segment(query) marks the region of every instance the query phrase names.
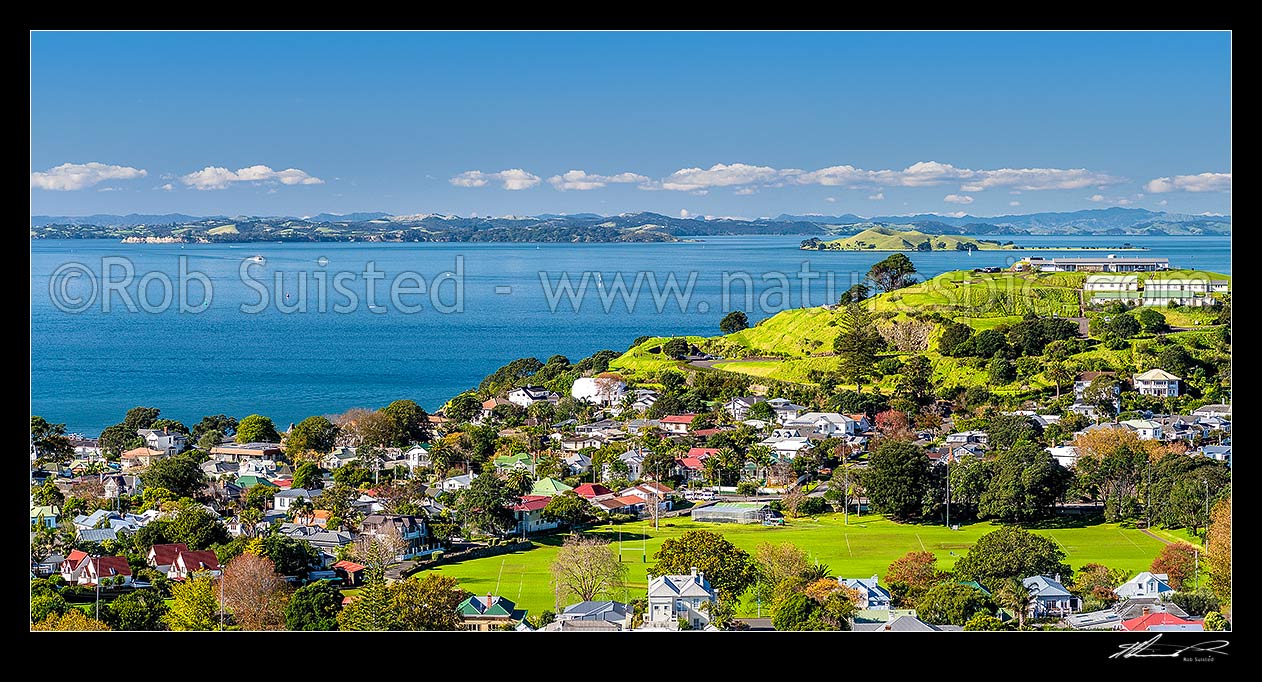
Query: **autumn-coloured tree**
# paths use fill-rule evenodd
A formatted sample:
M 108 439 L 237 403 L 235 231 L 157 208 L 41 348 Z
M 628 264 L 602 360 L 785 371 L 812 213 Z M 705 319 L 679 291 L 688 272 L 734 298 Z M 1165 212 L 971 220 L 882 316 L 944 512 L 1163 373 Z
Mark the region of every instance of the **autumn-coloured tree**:
M 63 614 L 52 613 L 43 620 L 30 626 L 32 631 L 107 631 L 111 629 L 105 623 L 87 616 L 80 609 L 71 608 Z
M 274 563 L 266 557 L 246 553 L 240 555 L 227 564 L 223 573 L 223 605 L 233 616 L 234 621 L 244 630 L 280 630 L 285 628 L 285 606 L 290 594 L 289 587 L 283 577 L 276 573 Z
M 1230 604 L 1232 582 L 1231 569 L 1232 565 L 1231 554 L 1231 497 L 1219 501 L 1213 508 L 1207 536 L 1207 553 L 1206 560 L 1209 573 L 1209 586 L 1222 605 Z
M 1154 573 L 1165 573 L 1168 577 L 1167 582 L 1174 590 L 1180 590 L 1184 587 L 1185 583 L 1195 577 L 1199 549 L 1186 542 L 1176 542 L 1165 546 L 1151 564 L 1150 570 Z
M 915 608 L 917 601 L 935 584 L 943 580 L 946 574 L 937 567 L 937 557 L 930 552 L 922 551 L 911 551 L 896 560 L 888 567 L 885 579 L 891 595 L 899 606 L 907 608 Z
M 591 601 L 602 595 L 613 595 L 624 583 L 626 568 L 621 562 L 609 542 L 594 536 L 572 534 L 567 538 L 550 567 L 558 610 L 571 597 L 578 601 Z
M 787 515 L 795 518 L 800 516 L 799 510 L 802 505 L 807 499 L 807 495 L 801 486 L 796 486 L 784 494 L 780 502 L 781 510 Z
M 397 629 L 411 631 L 455 631 L 461 628 L 461 617 L 458 610 L 460 603 L 468 596 L 468 592 L 460 588 L 456 579 L 439 573 L 428 572 L 421 576 L 395 582 L 389 589 Z
M 1104 565 L 1096 563 L 1088 563 L 1078 569 L 1071 584 L 1071 590 L 1084 599 L 1094 599 L 1106 605 L 1116 602 L 1118 598 L 1114 589 L 1127 580 L 1127 572 L 1120 569 L 1111 569 Z
M 168 612 L 161 618 L 170 630 L 179 631 L 207 631 L 215 629 L 218 623 L 216 617 L 218 609 L 218 580 L 207 573 L 199 573 L 194 577 L 172 585 L 171 592 L 172 598 Z
M 908 418 L 904 412 L 896 410 L 886 410 L 875 415 L 875 424 L 878 432 L 882 438 L 901 440 L 913 440 L 914 436 L 910 429 Z

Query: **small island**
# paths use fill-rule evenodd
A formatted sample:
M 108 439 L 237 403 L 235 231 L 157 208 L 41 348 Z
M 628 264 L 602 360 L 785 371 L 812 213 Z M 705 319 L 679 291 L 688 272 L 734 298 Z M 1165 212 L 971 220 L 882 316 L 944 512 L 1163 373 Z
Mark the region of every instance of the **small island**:
M 850 237 L 827 241 L 814 237 L 801 242 L 800 249 L 807 250 L 923 252 L 929 251 L 1046 250 L 1067 251 L 1094 250 L 1106 249 L 1112 251 L 1148 250 L 1128 244 L 1108 247 L 1056 246 L 1020 246 L 1010 241 L 1002 242 L 995 240 L 977 239 L 965 236 L 940 234 L 934 235 L 914 230 L 902 231 L 891 227 L 879 226 L 866 229 Z

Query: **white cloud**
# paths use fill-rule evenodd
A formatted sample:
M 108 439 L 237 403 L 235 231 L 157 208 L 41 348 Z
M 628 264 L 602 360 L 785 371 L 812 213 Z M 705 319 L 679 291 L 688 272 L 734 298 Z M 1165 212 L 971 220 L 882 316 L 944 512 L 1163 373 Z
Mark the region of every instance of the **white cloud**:
M 166 183 L 162 185 L 157 189 L 169 192 L 174 190 L 174 185 L 171 183 Z
M 957 218 L 965 217 L 968 213 L 964 211 L 959 211 L 955 212 L 951 212 L 939 214 L 940 215 Z
M 459 174 L 448 181 L 453 185 L 463 187 L 482 187 L 492 182 L 499 182 L 505 190 L 523 190 L 537 186 L 541 181 L 540 177 L 519 168 L 513 168 L 494 173 L 488 173 L 480 171 L 467 171 Z
M 1164 200 L 1162 200 L 1157 203 L 1161 206 L 1165 206 L 1168 205 L 1168 200 L 1162 199 Z
M 1145 190 L 1150 193 L 1164 193 L 1177 191 L 1198 192 L 1226 192 L 1231 191 L 1232 179 L 1232 173 L 1217 173 L 1208 172 L 1195 175 L 1182 175 L 1156 178 L 1146 183 Z
M 643 184 L 651 181 L 647 176 L 626 172 L 613 175 L 604 175 L 590 174 L 581 170 L 571 170 L 565 173 L 548 178 L 548 182 L 558 190 L 578 190 L 582 191 L 602 188 L 612 183 L 638 183 Z
M 81 190 L 106 181 L 135 179 L 147 176 L 147 170 L 130 167 L 92 162 L 84 164 L 65 163 L 41 172 L 31 172 L 30 177 L 30 187 L 46 190 L 63 191 Z
M 970 204 L 974 202 L 974 197 L 966 195 L 948 194 L 943 199 L 945 202 L 965 205 Z
M 208 166 L 200 170 L 184 175 L 179 178 L 183 184 L 198 190 L 219 190 L 226 189 L 234 183 L 243 182 L 263 183 L 278 182 L 285 185 L 307 185 L 324 184 L 323 180 L 299 169 L 293 168 L 277 171 L 265 165 L 255 165 L 232 171 L 223 167 Z
M 681 191 L 693 191 L 706 188 L 756 184 L 761 185 L 770 185 L 783 180 L 789 174 L 802 173 L 796 170 L 779 170 L 769 167 L 738 163 L 734 164 L 715 164 L 710 169 L 688 168 L 677 170 L 661 182 L 662 189 Z
M 826 201 L 830 203 L 834 203 L 838 200 L 837 199 L 836 197 L 825 197 L 825 201 Z
M 1008 202 L 1008 205 L 1012 207 L 1016 207 L 1021 205 L 1020 201 L 1013 200 L 1013 201 Z
M 867 199 L 875 201 L 880 201 L 885 199 L 885 196 L 883 192 L 878 192 L 867 196 Z
M 1100 194 L 1095 194 L 1088 199 L 1093 202 L 1105 202 L 1106 198 Z
M 690 216 L 690 212 L 686 209 L 681 209 L 679 213 L 680 217 L 683 218 L 687 218 Z
M 755 189 L 750 187 L 746 187 L 736 190 L 734 193 L 737 195 L 751 195 L 756 193 Z M 826 201 L 835 201 L 835 198 L 827 198 Z

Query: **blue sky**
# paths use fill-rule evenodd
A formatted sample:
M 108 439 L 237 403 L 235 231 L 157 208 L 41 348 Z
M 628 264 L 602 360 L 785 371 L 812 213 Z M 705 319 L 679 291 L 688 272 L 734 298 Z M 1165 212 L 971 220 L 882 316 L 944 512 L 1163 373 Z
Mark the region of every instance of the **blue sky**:
M 511 214 L 650 211 L 672 214 L 757 217 L 789 213 L 899 214 L 925 212 L 989 215 L 1124 205 L 1176 212 L 1230 212 L 1230 35 L 1226 33 L 33 33 L 31 40 L 31 214 L 144 213 L 291 215 L 377 210 L 395 213 Z

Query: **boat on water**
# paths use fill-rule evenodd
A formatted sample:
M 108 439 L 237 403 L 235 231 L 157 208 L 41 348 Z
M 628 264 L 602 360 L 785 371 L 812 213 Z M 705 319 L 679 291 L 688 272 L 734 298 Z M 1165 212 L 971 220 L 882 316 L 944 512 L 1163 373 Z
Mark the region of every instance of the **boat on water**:
M 261 264 L 265 263 L 265 258 L 260 255 L 256 255 L 246 259 L 251 262 Z

